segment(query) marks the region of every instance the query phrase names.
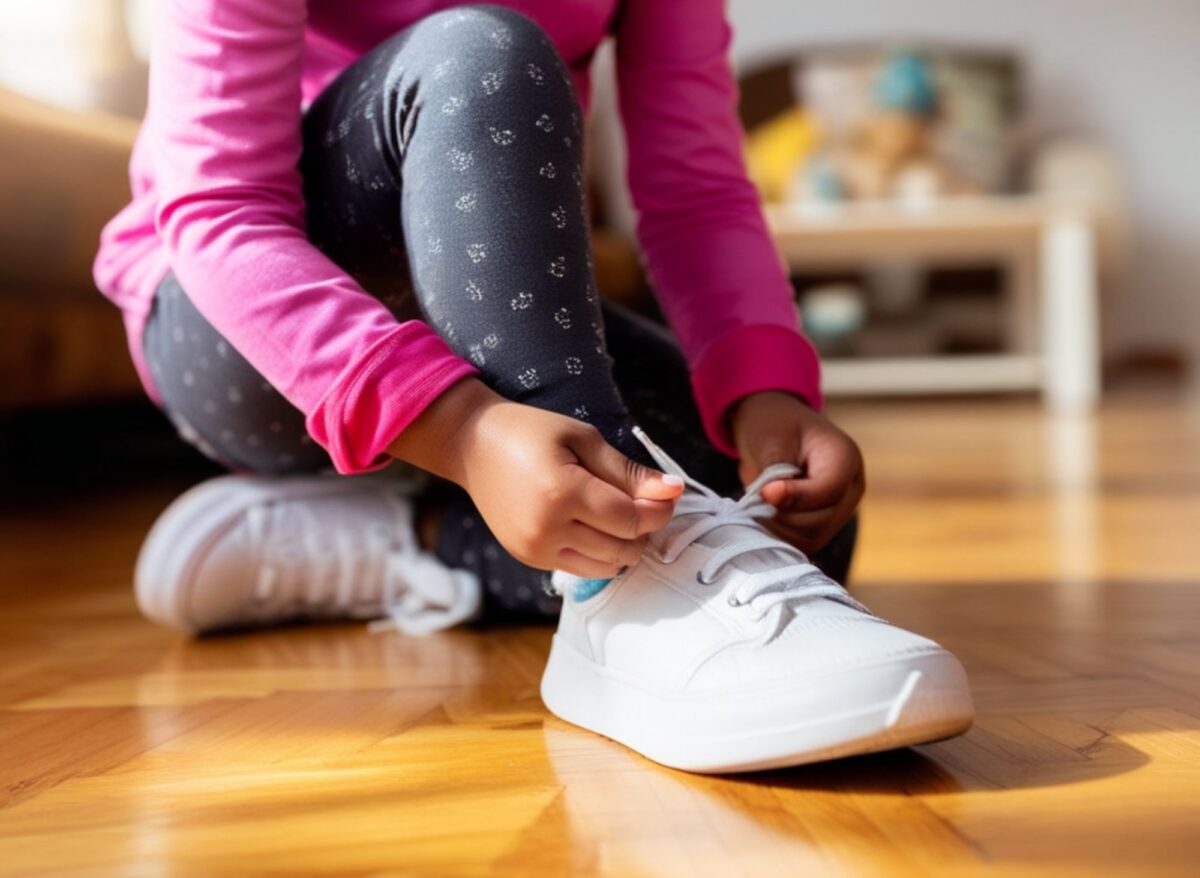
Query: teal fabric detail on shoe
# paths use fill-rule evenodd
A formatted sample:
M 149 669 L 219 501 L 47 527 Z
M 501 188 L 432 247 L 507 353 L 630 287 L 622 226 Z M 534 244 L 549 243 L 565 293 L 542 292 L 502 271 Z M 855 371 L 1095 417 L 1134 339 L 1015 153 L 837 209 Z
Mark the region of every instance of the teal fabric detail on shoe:
M 576 602 L 583 602 L 595 596 L 608 585 L 611 579 L 583 579 L 576 583 L 572 592 L 572 599 Z

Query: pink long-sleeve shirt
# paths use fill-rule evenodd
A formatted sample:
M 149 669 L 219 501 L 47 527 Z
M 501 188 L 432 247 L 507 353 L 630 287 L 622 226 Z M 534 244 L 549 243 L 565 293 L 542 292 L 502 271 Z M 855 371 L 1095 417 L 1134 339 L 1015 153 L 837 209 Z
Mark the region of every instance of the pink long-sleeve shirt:
M 132 202 L 105 228 L 95 266 L 96 283 L 123 311 L 134 362 L 151 398 L 159 399 L 142 353 L 142 334 L 155 289 L 170 268 L 202 314 L 265 378 L 306 415 L 308 430 L 342 473 L 362 472 L 386 461 L 386 447 L 445 389 L 476 370 L 420 320 L 401 321 L 306 240 L 300 176 L 301 112 L 338 73 L 383 39 L 430 13 L 459 3 L 423 0 L 156 0 L 149 105 L 131 160 Z M 688 358 L 695 395 L 710 439 L 727 453 L 736 454 L 722 421 L 731 403 L 757 390 L 784 389 L 820 406 L 817 355 L 799 332 L 790 285 L 779 261 L 742 160 L 735 85 L 727 57 L 732 34 L 719 0 L 507 0 L 498 4 L 528 15 L 545 30 L 567 64 L 585 111 L 589 101 L 589 67 L 595 48 L 609 33 L 616 36 L 619 105 L 627 143 L 630 190 L 638 213 L 637 234 L 653 286 Z

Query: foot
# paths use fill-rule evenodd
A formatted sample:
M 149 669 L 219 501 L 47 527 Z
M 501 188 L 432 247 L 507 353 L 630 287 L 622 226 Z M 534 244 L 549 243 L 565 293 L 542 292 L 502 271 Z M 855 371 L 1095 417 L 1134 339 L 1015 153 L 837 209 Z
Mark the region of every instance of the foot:
M 767 482 L 794 474 L 794 467 L 771 467 L 736 501 L 721 497 L 693 480 L 639 431 L 640 437 L 664 469 L 684 477 L 688 487 L 669 526 L 654 536 L 639 562 L 606 583 L 556 573 L 553 580 L 565 602 L 541 689 L 547 707 L 561 718 L 614 739 L 664 765 L 698 772 L 729 772 L 788 766 L 934 741 L 968 730 L 974 713 L 965 673 L 956 658 L 936 643 L 880 620 L 812 565 L 800 551 L 772 536 L 757 520 L 773 513 L 758 493 Z
M 407 633 L 426 633 L 462 622 L 479 611 L 481 590 L 475 575 L 450 569 L 418 546 L 410 501 L 399 494 L 394 486 L 372 478 L 224 476 L 195 487 L 173 502 L 153 526 L 140 551 L 135 577 L 137 601 L 144 615 L 156 622 L 190 632 L 268 625 L 299 620 L 378 619 Z

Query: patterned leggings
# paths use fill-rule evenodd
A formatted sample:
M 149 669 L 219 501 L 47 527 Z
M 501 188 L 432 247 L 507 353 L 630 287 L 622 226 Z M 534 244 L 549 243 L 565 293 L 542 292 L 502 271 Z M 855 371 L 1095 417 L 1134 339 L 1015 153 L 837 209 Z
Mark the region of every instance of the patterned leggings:
M 735 464 L 708 444 L 692 398 L 686 362 L 672 337 L 661 327 L 598 299 L 593 271 L 581 165 L 582 115 L 568 72 L 548 37 L 527 17 L 495 6 L 469 6 L 432 14 L 384 42 L 333 80 L 304 116 L 302 169 L 310 240 L 402 319 L 424 319 L 461 355 L 477 365 L 486 384 L 510 399 L 588 421 L 625 454 L 653 465 L 629 429 L 638 422 L 697 478 L 728 494 L 741 492 Z M 145 336 L 146 355 L 166 410 L 182 435 L 207 455 L 235 469 L 278 474 L 328 470 L 329 458 L 306 434 L 303 417 L 200 314 L 171 274 L 157 291 Z M 429 489 L 444 508 L 437 552 L 446 563 L 474 571 L 485 585 L 490 617 L 556 615 L 557 602 L 540 588 L 545 575 L 513 560 L 491 535 L 466 494 L 450 484 Z M 844 578 L 855 540 L 852 526 L 816 559 L 836 578 Z

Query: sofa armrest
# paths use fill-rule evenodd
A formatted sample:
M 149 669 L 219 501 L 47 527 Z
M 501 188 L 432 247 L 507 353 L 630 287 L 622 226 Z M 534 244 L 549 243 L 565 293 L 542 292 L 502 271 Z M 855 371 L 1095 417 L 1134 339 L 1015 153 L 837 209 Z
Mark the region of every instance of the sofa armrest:
M 102 226 L 129 200 L 127 164 L 137 128 L 135 121 L 101 113 L 82 113 L 54 108 L 0 89 L 0 205 L 5 205 L 0 215 L 0 296 L 15 288 L 57 295 L 94 293 L 90 271 Z

